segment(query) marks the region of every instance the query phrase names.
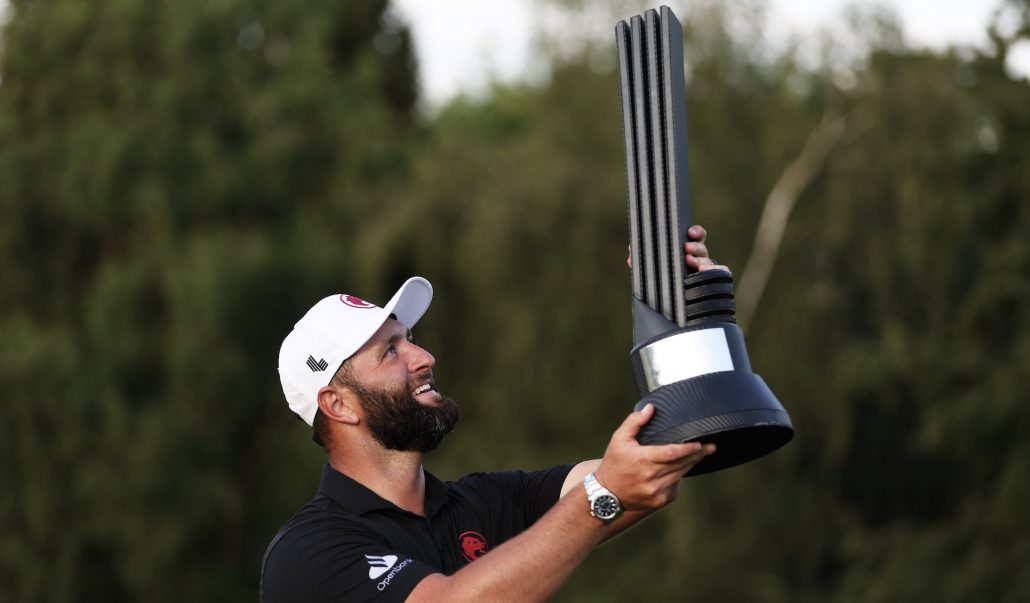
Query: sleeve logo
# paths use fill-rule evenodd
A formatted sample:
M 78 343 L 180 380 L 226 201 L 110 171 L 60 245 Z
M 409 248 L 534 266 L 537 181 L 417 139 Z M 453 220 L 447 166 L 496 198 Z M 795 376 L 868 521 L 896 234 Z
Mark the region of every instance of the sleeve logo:
M 389 570 L 397 562 L 398 557 L 394 555 L 377 556 L 365 554 L 365 556 L 370 566 L 368 575 L 370 579 L 377 579 Z
M 386 574 L 381 581 L 377 583 L 376 588 L 381 592 L 385 590 L 390 584 L 394 577 L 406 567 L 414 561 L 410 558 L 405 559 L 397 564 L 398 557 L 395 555 L 389 555 L 379 556 L 366 554 L 365 556 L 369 564 L 369 578 L 375 580 Z

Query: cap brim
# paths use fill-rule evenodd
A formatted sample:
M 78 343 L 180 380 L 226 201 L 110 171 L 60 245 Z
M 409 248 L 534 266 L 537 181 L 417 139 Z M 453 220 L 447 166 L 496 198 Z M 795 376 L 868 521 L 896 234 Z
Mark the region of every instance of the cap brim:
M 387 314 L 394 314 L 400 322 L 411 328 L 416 324 L 428 309 L 433 297 L 433 288 L 427 280 L 421 277 L 412 277 L 407 280 L 398 290 L 388 303 L 383 307 Z

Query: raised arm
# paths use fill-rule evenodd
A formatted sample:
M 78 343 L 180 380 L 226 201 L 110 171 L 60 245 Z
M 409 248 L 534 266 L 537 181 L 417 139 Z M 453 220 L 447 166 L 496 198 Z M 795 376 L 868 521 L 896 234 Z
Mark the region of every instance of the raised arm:
M 421 581 L 408 598 L 408 602 L 518 601 L 541 601 L 550 597 L 582 562 L 593 548 L 610 534 L 664 506 L 676 498 L 681 479 L 687 471 L 715 449 L 714 445 L 701 445 L 696 443 L 644 446 L 636 441 L 638 431 L 653 415 L 653 407 L 649 405 L 639 412 L 631 413 L 613 435 L 596 471 L 598 481 L 618 496 L 626 511 L 620 519 L 608 524 L 590 514 L 587 496 L 582 484 L 569 489 L 553 508 L 528 529 L 452 575 L 432 574 Z
M 545 601 L 563 584 L 597 544 L 632 525 L 675 499 L 683 476 L 702 459 L 715 451 L 715 445 L 694 443 L 648 446 L 640 445 L 636 439 L 638 432 L 652 417 L 654 409 L 649 405 L 640 411 L 631 413 L 613 435 L 602 459 L 581 462 L 572 469 L 563 484 L 560 501 L 530 528 L 452 575 L 432 574 L 421 581 L 408 598 L 409 602 L 515 601 Z M 596 473 L 597 481 L 620 498 L 624 513 L 608 524 L 591 515 L 583 479 L 591 472 Z M 707 231 L 696 224 L 688 229 L 684 249 L 686 265 L 692 270 L 727 269 L 711 259 L 706 245 Z

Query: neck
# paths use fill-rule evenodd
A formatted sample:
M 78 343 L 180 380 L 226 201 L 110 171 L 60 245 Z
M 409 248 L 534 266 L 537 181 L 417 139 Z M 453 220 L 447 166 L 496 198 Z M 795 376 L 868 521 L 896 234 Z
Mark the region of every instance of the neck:
M 340 448 L 335 446 L 329 453 L 329 463 L 332 468 L 347 475 L 371 490 L 384 499 L 409 512 L 424 516 L 425 500 L 425 476 L 422 464 L 422 453 L 387 450 L 376 443 L 368 446 Z

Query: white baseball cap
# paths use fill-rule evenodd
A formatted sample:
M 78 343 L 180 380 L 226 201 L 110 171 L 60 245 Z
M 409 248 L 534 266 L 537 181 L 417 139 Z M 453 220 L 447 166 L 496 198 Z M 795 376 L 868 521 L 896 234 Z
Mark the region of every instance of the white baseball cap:
M 317 392 L 328 384 L 342 363 L 360 349 L 392 315 L 409 328 L 413 327 L 429 307 L 433 293 L 432 285 L 423 277 L 412 277 L 403 284 L 386 305 L 381 308 L 350 294 L 338 294 L 327 297 L 315 304 L 298 322 L 284 340 L 279 353 L 279 373 L 282 387 L 290 408 L 311 426 L 318 407 Z

